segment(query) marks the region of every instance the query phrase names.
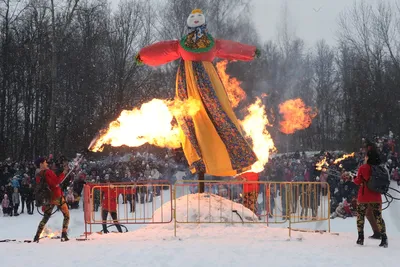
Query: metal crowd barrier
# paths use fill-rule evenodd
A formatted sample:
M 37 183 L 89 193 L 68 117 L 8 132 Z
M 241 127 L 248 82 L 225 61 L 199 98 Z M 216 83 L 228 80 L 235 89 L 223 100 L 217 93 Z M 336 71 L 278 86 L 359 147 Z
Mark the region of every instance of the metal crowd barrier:
M 186 224 L 190 223 L 205 224 L 213 223 L 244 224 L 287 224 L 290 236 L 292 230 L 304 230 L 303 228 L 294 229 L 292 224 L 303 224 L 302 227 L 318 222 L 325 221 L 329 222 L 326 230 L 330 232 L 330 192 L 328 183 L 314 182 L 289 182 L 243 181 L 233 180 L 229 181 L 203 180 L 182 180 L 175 183 L 173 193 L 174 205 L 174 210 L 175 236 L 176 234 L 177 224 Z M 254 186 L 255 194 L 250 195 L 253 199 L 246 202 L 244 188 L 250 185 Z M 204 194 L 197 194 L 199 183 L 204 183 Z M 227 206 L 222 206 L 221 197 L 230 201 Z M 249 209 L 255 212 L 249 214 Z M 255 207 L 248 204 L 255 203 Z M 215 210 L 219 211 L 217 214 Z
M 330 233 L 330 217 L 331 213 L 330 208 L 330 188 L 328 183 L 324 182 L 291 182 L 290 207 L 291 213 L 289 231 L 294 229 L 292 225 L 295 224 L 314 223 L 326 221 L 328 225 L 326 230 Z M 305 229 L 295 229 L 300 231 Z M 320 231 L 317 228 L 316 231 Z
M 119 224 L 159 224 L 172 222 L 173 217 L 172 214 L 173 209 L 172 204 L 172 186 L 168 181 L 152 180 L 122 183 L 111 183 L 93 184 L 89 183 L 84 186 L 84 207 L 85 235 L 92 233 L 92 224 L 113 224 L 114 220 L 110 218 L 110 214 L 103 213 L 103 211 L 116 212 L 117 216 L 117 220 Z M 157 217 L 153 216 L 157 213 Z
M 284 182 L 225 180 L 179 180 L 173 186 L 167 181 L 148 180 L 128 183 L 85 184 L 84 189 L 84 207 L 85 235 L 92 233 L 92 224 L 115 223 L 108 217 L 103 219 L 103 210 L 114 209 L 117 215 L 118 224 L 162 224 L 171 223 L 174 219 L 174 233 L 176 237 L 177 224 L 188 224 L 192 223 L 201 224 L 219 223 L 228 224 L 278 224 L 288 228 L 290 236 L 292 230 L 307 231 L 306 228 L 314 228 L 313 223 L 326 221 L 330 233 L 330 192 L 328 183 L 314 182 Z M 197 195 L 199 183 L 204 183 L 205 192 Z M 223 202 L 224 199 L 229 200 L 224 206 Z M 298 230 L 292 227 L 298 225 Z

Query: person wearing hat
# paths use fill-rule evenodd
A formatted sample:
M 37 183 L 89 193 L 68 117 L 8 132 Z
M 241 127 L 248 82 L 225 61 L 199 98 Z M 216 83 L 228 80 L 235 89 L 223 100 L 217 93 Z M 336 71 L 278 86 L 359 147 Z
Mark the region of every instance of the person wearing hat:
M 176 100 L 184 102 L 191 100 L 199 105 L 199 111 L 195 114 L 184 114 L 176 118 L 181 130 L 181 140 L 183 151 L 188 162 L 191 172 L 199 174 L 199 179 L 204 179 L 204 174 L 215 176 L 234 176 L 251 169 L 252 165 L 258 160 L 252 148 L 245 138 L 240 124 L 232 108 L 231 102 L 216 69 L 212 62 L 216 57 L 231 60 L 250 61 L 259 56 L 260 52 L 256 47 L 228 40 L 215 39 L 208 33 L 205 15 L 201 9 L 194 9 L 186 20 L 188 32 L 181 40 L 172 40 L 159 42 L 141 49 L 136 57 L 137 63 L 152 66 L 157 66 L 180 59 L 176 80 Z M 204 192 L 204 183 L 199 185 L 200 193 Z
M 377 192 L 371 191 L 366 185 L 371 176 L 372 169 L 371 166 L 374 165 L 379 165 L 381 162 L 379 154 L 373 146 L 367 146 L 367 152 L 365 157 L 364 164 L 360 166 L 356 177 L 353 182 L 360 187 L 358 191 L 357 204 L 357 220 L 358 238 L 356 243 L 360 245 L 364 245 L 364 229 L 365 217 L 368 209 L 371 209 L 374 217 L 379 228 L 381 236 L 381 240 L 380 247 L 388 247 L 388 241 L 387 239 L 385 223 L 382 217 L 382 201 L 381 194 Z
M 42 219 L 38 226 L 36 234 L 34 238 L 34 242 L 38 242 L 41 234 L 45 226 L 52 214 L 54 207 L 56 206 L 60 209 L 63 214 L 64 220 L 63 219 L 61 240 L 62 242 L 70 240 L 67 235 L 69 220 L 69 211 L 68 206 L 64 198 L 60 185 L 68 171 L 68 165 L 65 163 L 63 172 L 58 176 L 49 168 L 47 163 L 46 158 L 41 157 L 37 159 L 36 158 L 35 163 L 36 167 L 39 168 L 39 172 L 36 177 L 36 184 L 38 185 L 40 182 L 42 177 L 45 178 L 45 181 L 49 187 L 52 192 L 52 198 L 50 204 L 42 207 L 44 214 Z

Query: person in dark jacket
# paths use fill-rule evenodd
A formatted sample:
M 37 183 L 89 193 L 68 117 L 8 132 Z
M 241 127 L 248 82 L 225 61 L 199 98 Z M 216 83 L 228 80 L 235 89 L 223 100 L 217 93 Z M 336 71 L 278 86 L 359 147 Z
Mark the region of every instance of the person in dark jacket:
M 20 186 L 21 203 L 21 214 L 25 213 L 24 212 L 25 203 L 27 203 L 27 199 L 28 187 L 29 189 L 27 182 L 25 181 L 23 181 L 21 187 Z M 29 214 L 29 211 L 28 212 Z
M 27 210 L 28 214 L 32 215 L 34 210 L 34 190 L 31 183 L 30 185 L 29 183 L 28 188 L 26 194 L 26 202 Z
M 354 180 L 355 184 L 360 186 L 358 193 L 357 202 L 358 202 L 357 209 L 357 218 L 358 238 L 356 243 L 360 245 L 364 245 L 364 228 L 365 216 L 368 208 L 370 208 L 375 218 L 379 228 L 381 235 L 381 242 L 379 246 L 387 248 L 388 246 L 385 223 L 382 217 L 382 201 L 381 194 L 377 192 L 372 191 L 368 188 L 366 184 L 370 178 L 371 174 L 371 165 L 378 165 L 381 163 L 379 155 L 377 151 L 370 145 L 365 158 L 364 164 L 360 166 L 358 171 L 357 176 Z

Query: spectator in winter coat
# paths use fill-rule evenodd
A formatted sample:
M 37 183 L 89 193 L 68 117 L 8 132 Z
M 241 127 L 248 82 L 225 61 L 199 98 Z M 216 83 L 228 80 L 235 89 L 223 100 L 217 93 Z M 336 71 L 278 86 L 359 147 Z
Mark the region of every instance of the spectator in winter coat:
M 28 214 L 32 215 L 34 210 L 34 190 L 31 183 L 30 185 L 29 183 L 26 195 L 26 202 L 27 210 Z
M 11 179 L 12 187 L 15 188 L 20 188 L 20 185 L 18 176 L 14 176 L 12 180 Z
M 21 205 L 22 209 L 21 210 L 21 214 L 24 213 L 24 208 L 26 201 L 28 190 L 29 188 L 27 183 L 24 179 L 24 181 L 22 181 L 22 184 L 20 188 L 21 201 Z
M 14 216 L 18 216 L 19 214 L 18 215 L 18 210 L 20 202 L 20 195 L 18 191 L 18 188 L 14 188 L 14 193 L 12 195 L 13 208 L 14 212 Z
M 5 188 L 6 193 L 9 197 L 10 205 L 11 209 L 13 206 L 12 199 L 12 195 L 14 191 L 13 186 L 12 188 L 11 182 L 7 184 Z M 12 217 L 12 214 L 11 215 Z
M 3 216 L 8 215 L 12 216 L 12 212 L 10 212 L 10 202 L 8 198 L 8 196 L 6 193 L 4 196 L 1 204 L 2 206 Z
M 371 176 L 371 165 L 378 165 L 381 163 L 379 155 L 377 151 L 370 146 L 365 157 L 364 164 L 360 166 L 358 171 L 357 176 L 354 180 L 355 184 L 360 186 L 357 199 L 358 204 L 357 209 L 357 218 L 358 238 L 356 243 L 363 246 L 364 240 L 364 228 L 365 216 L 368 208 L 370 208 L 375 218 L 381 233 L 381 244 L 378 246 L 384 247 L 388 247 L 385 223 L 382 217 L 382 210 L 381 212 L 382 201 L 381 194 L 377 192 L 371 191 L 366 185 Z

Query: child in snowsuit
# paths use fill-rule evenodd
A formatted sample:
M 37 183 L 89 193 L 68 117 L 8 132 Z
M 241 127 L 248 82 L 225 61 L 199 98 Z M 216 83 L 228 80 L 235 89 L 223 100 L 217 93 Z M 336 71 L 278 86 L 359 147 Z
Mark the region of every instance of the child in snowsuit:
M 335 211 L 331 216 L 331 219 L 333 219 L 337 217 L 345 219 L 347 217 L 346 215 L 346 211 L 345 211 L 343 203 L 339 203 L 339 204 Z
M 69 188 L 68 191 L 66 198 L 66 201 L 70 209 L 71 209 L 73 204 L 75 200 L 75 196 L 74 196 L 72 188 Z
M 9 204 L 10 206 L 10 199 L 9 201 L 8 196 L 9 195 L 5 194 L 1 204 L 2 206 L 3 215 L 5 216 L 6 215 L 10 215 L 10 209 Z

